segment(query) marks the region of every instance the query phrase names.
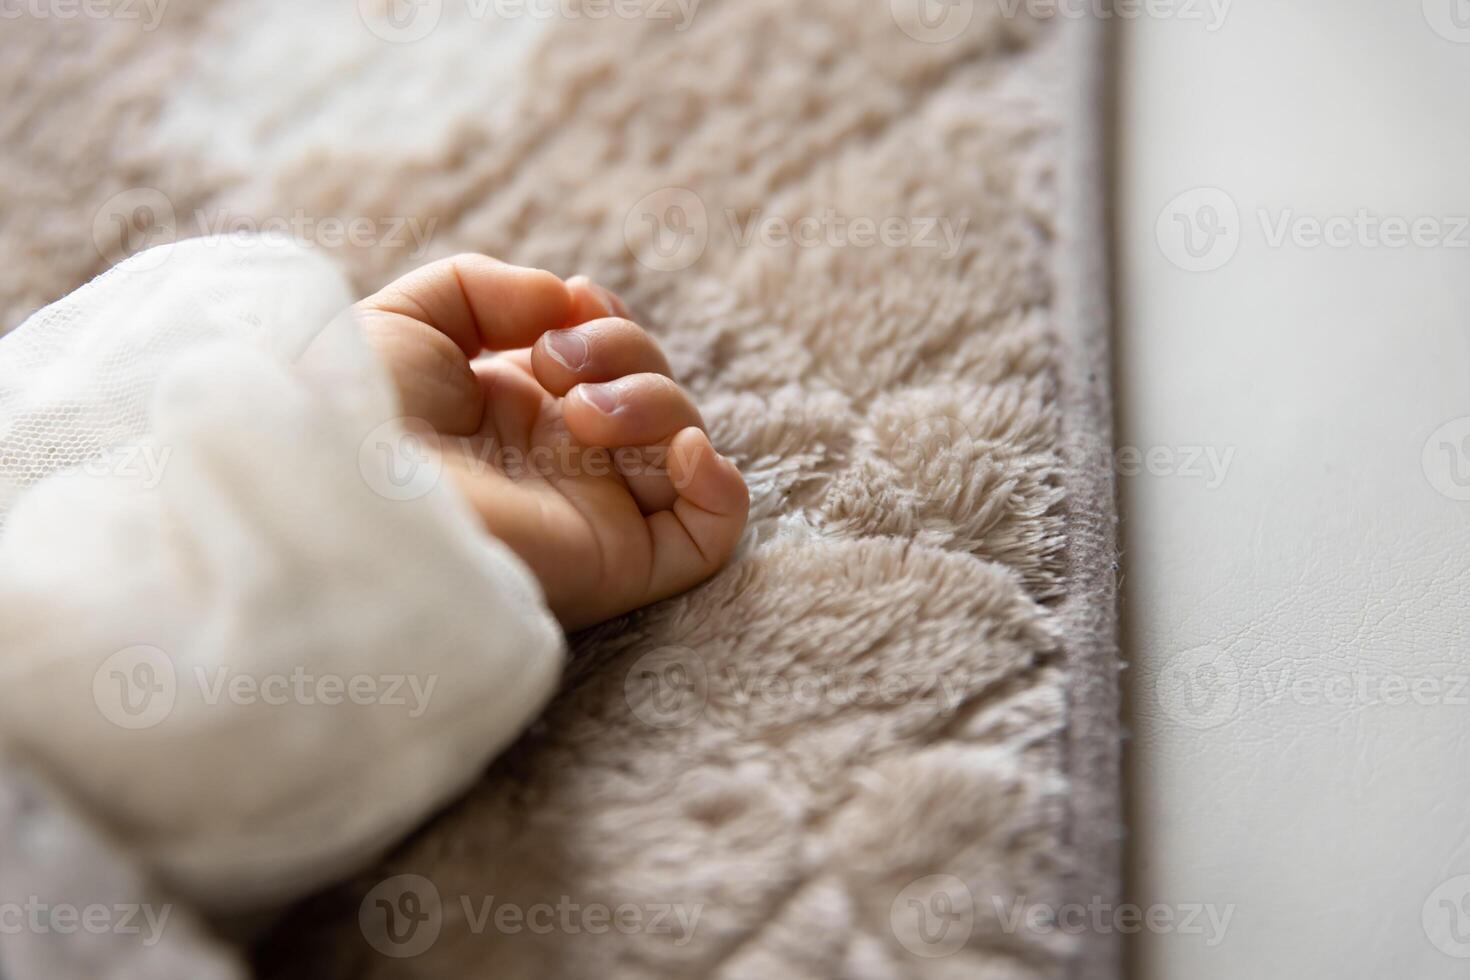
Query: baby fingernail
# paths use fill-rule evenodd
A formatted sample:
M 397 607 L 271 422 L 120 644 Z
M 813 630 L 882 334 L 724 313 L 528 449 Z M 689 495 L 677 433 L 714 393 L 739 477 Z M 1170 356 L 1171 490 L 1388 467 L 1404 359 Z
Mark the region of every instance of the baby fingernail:
M 614 384 L 584 384 L 579 386 L 582 398 L 603 414 L 612 415 L 617 409 L 620 401 L 618 392 Z
M 609 316 L 614 317 L 625 316 L 620 300 L 610 291 L 598 284 L 591 283 L 591 289 L 607 312 Z
M 546 351 L 555 361 L 568 370 L 575 372 L 581 370 L 588 362 L 588 348 L 585 339 L 572 329 L 551 331 L 546 334 Z

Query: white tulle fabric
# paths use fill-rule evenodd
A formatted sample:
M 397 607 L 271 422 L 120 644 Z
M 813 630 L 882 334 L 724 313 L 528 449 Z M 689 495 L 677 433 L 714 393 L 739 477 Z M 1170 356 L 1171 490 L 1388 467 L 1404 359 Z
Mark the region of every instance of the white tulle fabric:
M 485 533 L 445 481 L 403 480 L 414 443 L 400 441 L 393 392 L 350 318 L 348 283 L 328 258 L 279 240 L 190 240 L 144 252 L 32 317 L 0 341 L 0 743 L 38 768 L 168 885 L 212 910 L 237 912 L 291 900 L 368 860 L 471 781 L 545 703 L 561 667 L 563 639 L 527 569 Z

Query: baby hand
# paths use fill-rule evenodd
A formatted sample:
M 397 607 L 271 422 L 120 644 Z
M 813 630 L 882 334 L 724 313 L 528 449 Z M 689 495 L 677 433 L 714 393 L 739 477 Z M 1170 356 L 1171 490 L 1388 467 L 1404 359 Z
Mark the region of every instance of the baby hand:
M 367 338 L 389 369 L 406 417 L 421 419 L 437 432 L 446 469 L 488 529 L 518 554 L 539 578 L 551 608 L 567 630 L 582 628 L 687 590 L 726 564 L 745 526 L 749 493 L 737 468 L 713 449 L 692 399 L 671 379 L 669 365 L 655 340 L 627 317 L 627 309 L 615 295 L 579 276 L 565 282 L 548 272 L 507 265 L 482 255 L 461 255 L 417 269 L 357 305 Z

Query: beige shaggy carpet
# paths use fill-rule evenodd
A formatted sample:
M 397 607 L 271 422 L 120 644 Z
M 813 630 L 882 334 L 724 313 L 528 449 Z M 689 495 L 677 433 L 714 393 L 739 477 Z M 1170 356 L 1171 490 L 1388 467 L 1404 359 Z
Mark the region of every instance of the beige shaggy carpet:
M 1111 482 L 1101 195 L 1101 32 L 1093 22 L 1036 19 L 1006 0 L 655 0 L 573 3 L 430 2 L 390 20 L 372 3 L 200 3 L 131 2 L 102 19 L 30 16 L 0 37 L 1 315 L 6 328 L 137 247 L 170 237 L 275 227 L 332 249 L 363 291 L 432 257 L 468 249 L 603 281 L 626 295 L 701 403 L 717 446 L 739 462 L 753 489 L 753 520 L 737 561 L 702 589 L 576 637 L 563 695 L 475 789 L 374 867 L 282 916 L 255 941 L 254 971 L 275 978 L 684 977 L 1116 977 L 1117 939 L 1048 925 L 1066 904 L 1117 900 L 1118 807 Z

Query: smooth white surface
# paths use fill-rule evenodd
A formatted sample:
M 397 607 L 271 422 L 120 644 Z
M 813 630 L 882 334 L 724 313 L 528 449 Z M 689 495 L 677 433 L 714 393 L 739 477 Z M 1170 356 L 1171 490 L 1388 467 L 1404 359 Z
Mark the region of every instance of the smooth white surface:
M 1451 978 L 1470 970 L 1470 872 L 1470 743 L 1470 502 L 1470 424 L 1435 432 L 1470 413 L 1470 231 L 1454 218 L 1470 214 L 1470 42 L 1470 3 L 1430 0 L 1236 0 L 1218 31 L 1177 19 L 1142 19 L 1120 25 L 1118 390 L 1121 446 L 1191 448 L 1123 480 L 1125 631 L 1131 721 L 1132 901 L 1169 908 L 1175 927 L 1145 930 L 1132 941 L 1134 975 L 1142 980 L 1278 978 Z M 1406 219 L 1433 218 L 1454 244 L 1373 247 L 1371 233 L 1349 229 L 1345 247 L 1269 240 L 1284 216 L 1354 219 L 1360 209 Z M 1193 205 L 1214 205 L 1227 233 L 1199 257 L 1184 251 L 1175 197 L 1200 186 L 1217 189 L 1182 200 L 1184 222 L 1210 219 Z M 1195 933 L 1178 928 L 1190 902 L 1234 908 L 1222 939 L 1202 918 Z M 1195 447 L 1229 466 L 1185 465 Z M 1447 28 L 1456 2 L 1467 30 Z

